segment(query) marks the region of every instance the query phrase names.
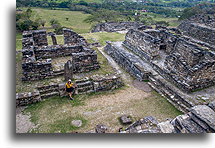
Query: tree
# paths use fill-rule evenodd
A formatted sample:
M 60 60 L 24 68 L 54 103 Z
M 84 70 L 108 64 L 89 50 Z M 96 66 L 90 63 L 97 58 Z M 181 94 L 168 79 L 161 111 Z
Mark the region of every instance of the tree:
M 97 10 L 99 11 L 95 12 L 91 15 L 87 17 L 84 21 L 88 23 L 92 23 L 95 22 L 99 23 L 103 22 L 118 21 L 116 20 L 120 18 L 120 17 L 119 13 L 115 11 L 111 10 L 101 9 L 103 10 Z
M 60 24 L 58 20 L 54 19 L 51 19 L 50 22 L 51 25 L 58 24 Z
M 40 23 L 43 27 L 43 29 L 46 23 L 46 21 L 41 19 L 40 22 Z

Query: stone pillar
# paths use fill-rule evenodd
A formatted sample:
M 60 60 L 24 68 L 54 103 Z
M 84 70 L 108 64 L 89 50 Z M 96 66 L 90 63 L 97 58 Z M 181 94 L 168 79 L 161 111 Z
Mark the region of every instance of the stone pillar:
M 32 35 L 33 35 L 34 46 L 47 46 L 48 44 L 46 30 L 37 30 L 33 31 Z
M 54 34 L 52 35 L 51 36 L 52 39 L 53 45 L 57 45 L 57 40 L 55 35 Z
M 73 79 L 73 65 L 71 61 L 72 60 L 69 60 L 65 63 L 64 68 L 64 77 L 67 82 L 69 79 Z

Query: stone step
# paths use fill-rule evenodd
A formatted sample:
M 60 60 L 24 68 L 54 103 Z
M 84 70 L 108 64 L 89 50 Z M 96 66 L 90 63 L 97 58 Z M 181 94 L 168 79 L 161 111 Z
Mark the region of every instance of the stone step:
M 59 95 L 59 92 L 49 92 L 51 93 L 42 94 L 41 97 L 42 99 L 49 98 L 50 97 Z
M 39 91 L 41 95 L 44 94 L 46 94 L 52 92 L 58 92 L 59 88 L 58 90 L 58 86 L 57 88 L 53 88 L 42 90 Z
M 89 86 L 93 85 L 93 82 L 91 81 L 84 81 L 86 82 L 76 83 L 76 84 L 78 88 L 81 87 Z

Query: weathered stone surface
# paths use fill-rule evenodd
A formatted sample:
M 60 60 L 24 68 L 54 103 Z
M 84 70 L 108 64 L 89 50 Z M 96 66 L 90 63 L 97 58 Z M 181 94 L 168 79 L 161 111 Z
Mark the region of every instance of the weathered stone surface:
M 105 125 L 101 124 L 98 125 L 97 124 L 95 129 L 96 133 L 106 133 L 106 132 L 108 129 L 109 128 Z
M 64 68 L 64 75 L 65 81 L 68 81 L 69 79 L 73 79 L 73 65 L 71 61 L 72 60 L 69 60 L 65 63 Z
M 82 125 L 82 121 L 80 120 L 73 120 L 72 122 L 71 120 L 71 125 L 75 126 L 76 127 L 81 127 Z
M 211 125 L 212 121 L 211 119 L 214 118 L 214 114 L 211 114 L 209 110 L 210 110 L 210 108 L 204 105 L 199 105 L 201 106 L 196 106 L 192 108 L 191 107 L 191 112 L 185 113 L 187 114 L 177 116 L 177 117 L 172 120 L 170 120 L 158 123 L 156 119 L 155 118 L 150 116 L 148 117 L 143 118 L 135 122 L 128 127 L 124 130 L 120 129 L 119 132 L 122 133 L 215 133 L 214 129 L 211 129 L 206 122 L 208 123 L 208 119 L 210 119 L 210 120 L 209 124 Z M 194 117 L 194 116 L 192 112 L 195 112 L 195 114 L 198 114 L 198 117 Z M 205 112 L 209 113 L 206 117 L 202 112 L 207 113 Z
M 53 35 L 55 34 L 51 35 L 51 37 L 53 45 L 57 45 L 57 40 L 55 35 Z
M 178 116 L 172 121 L 171 122 L 175 128 L 177 133 L 205 133 L 206 131 L 204 129 L 191 119 L 189 115 L 185 114 L 186 115 L 180 115 Z
M 112 90 L 123 86 L 124 85 L 121 78 L 117 75 L 111 75 L 101 76 L 96 75 L 98 76 L 92 76 L 91 78 L 87 78 L 79 80 L 76 80 L 75 83 L 77 85 L 77 89 L 76 87 L 75 90 L 74 94 L 90 93 L 95 92 Z M 68 94 L 65 90 L 65 83 L 59 83 L 61 84 L 55 83 L 51 83 L 48 85 L 43 85 L 37 86 L 35 87 L 36 91 L 36 92 L 17 93 L 16 96 L 16 104 L 17 106 L 21 106 L 34 103 L 42 100 L 43 99 L 54 96 L 68 96 Z
M 146 71 L 144 66 L 146 65 L 142 62 L 141 61 L 139 57 L 132 54 L 125 50 L 121 47 L 121 43 L 120 42 L 110 43 L 112 42 L 107 42 L 107 44 L 104 49 L 106 53 L 112 57 L 117 63 L 129 73 L 136 78 L 141 81 L 144 80 L 148 79 L 148 77 L 150 74 L 150 72 Z
M 211 27 L 206 26 L 202 24 L 190 22 L 184 21 L 186 22 L 184 22 L 179 25 L 179 29 L 182 30 L 184 35 L 190 36 L 194 38 L 210 44 L 214 45 L 215 41 L 215 37 L 214 39 L 215 33 L 215 29 Z
M 46 30 L 36 30 L 32 31 L 33 40 L 34 42 L 34 46 L 47 46 L 48 44 Z
M 33 61 L 28 58 L 28 59 L 25 60 L 23 64 L 22 62 L 23 75 L 22 79 L 23 81 L 36 80 L 48 78 L 52 76 L 53 74 L 51 62 L 51 59 L 41 60 L 37 61 Z
M 215 129 L 215 113 L 212 109 L 205 105 L 200 105 L 196 106 L 190 109 L 192 110 L 190 110 L 191 112 L 192 113 L 201 120 L 208 124 L 214 131 Z
M 87 49 L 85 49 L 85 52 L 73 53 L 72 52 L 72 57 L 73 69 L 74 73 L 88 72 L 94 70 L 98 69 L 100 68 L 99 64 L 97 60 L 97 55 L 96 51 Z
M 188 92 L 207 87 L 214 85 L 215 81 L 215 70 L 214 72 L 215 64 L 215 54 L 209 50 L 211 46 L 192 40 L 185 41 L 188 39 L 178 34 L 172 33 L 165 29 L 161 30 L 154 30 L 154 29 L 142 31 L 135 30 L 131 29 L 126 35 L 126 39 L 123 43 L 124 46 L 129 49 L 151 65 L 157 72 L 162 74 L 162 76 L 169 80 L 177 86 Z
M 69 29 L 64 28 L 63 30 L 64 38 L 64 44 L 74 45 L 78 46 L 76 45 L 81 46 L 85 46 L 87 45 L 87 41 L 80 35 L 73 31 Z
M 22 66 L 23 72 L 23 76 L 22 80 L 25 81 L 35 80 L 39 80 L 56 76 L 63 75 L 64 73 L 64 68 L 60 69 L 55 67 L 58 63 L 53 66 L 50 58 L 56 58 L 60 57 L 71 56 L 72 60 L 72 69 L 74 73 L 87 72 L 100 68 L 99 64 L 97 60 L 97 53 L 93 50 L 89 48 L 87 43 L 85 39 L 81 36 L 69 29 L 64 29 L 64 37 L 66 45 L 57 45 L 56 46 L 57 42 L 54 38 L 53 43 L 55 45 L 48 46 L 47 42 L 47 38 L 46 31 L 44 30 L 27 31 L 23 32 L 23 48 L 22 52 L 23 56 L 22 60 L 23 60 Z M 48 33 L 53 37 L 54 33 Z
M 175 133 L 175 131 L 174 126 L 169 122 L 171 121 L 165 121 L 167 122 L 162 122 L 158 124 L 158 126 L 160 129 L 162 133 Z
M 114 32 L 127 30 L 132 29 L 136 29 L 145 24 L 134 22 L 106 22 L 108 23 L 104 23 L 98 24 L 93 28 L 91 32 L 103 32 L 101 31 L 110 32 Z
M 208 105 L 214 112 L 215 110 L 215 101 L 214 101 L 210 103 Z
M 16 106 L 23 106 L 34 103 L 41 101 L 41 97 L 39 91 L 33 91 L 35 92 L 30 92 L 16 93 Z
M 132 122 L 132 121 L 131 117 L 127 115 L 124 115 L 119 118 L 121 123 L 125 125 L 133 123 Z

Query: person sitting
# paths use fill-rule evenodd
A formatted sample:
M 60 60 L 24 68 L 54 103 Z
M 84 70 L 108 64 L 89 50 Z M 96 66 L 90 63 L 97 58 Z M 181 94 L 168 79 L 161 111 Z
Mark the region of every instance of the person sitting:
M 69 79 L 65 86 L 66 86 L 65 89 L 68 94 L 70 98 L 70 100 L 73 100 L 72 95 L 75 88 L 74 89 L 74 85 L 70 79 Z

